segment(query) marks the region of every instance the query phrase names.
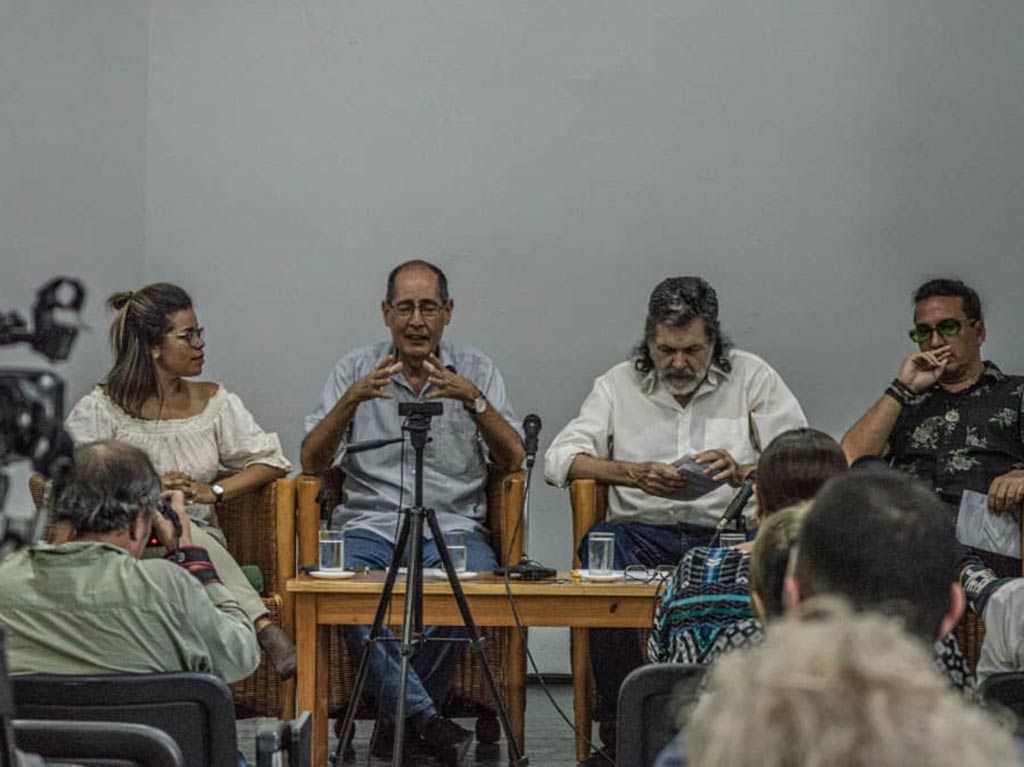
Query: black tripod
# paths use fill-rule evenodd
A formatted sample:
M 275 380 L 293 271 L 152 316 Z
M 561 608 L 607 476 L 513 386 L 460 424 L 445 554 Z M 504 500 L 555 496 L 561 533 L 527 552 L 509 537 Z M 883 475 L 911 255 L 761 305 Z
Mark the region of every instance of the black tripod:
M 470 635 L 468 639 L 438 639 L 429 641 L 470 642 L 481 663 L 487 684 L 497 708 L 500 723 L 508 743 L 511 766 L 526 767 L 530 761 L 521 754 L 512 733 L 504 702 L 499 694 L 492 670 L 484 653 L 485 640 L 480 634 L 472 616 L 446 546 L 433 509 L 423 507 L 423 453 L 427 443 L 431 417 L 442 414 L 442 403 L 399 403 L 399 414 L 408 418 L 402 429 L 408 432 L 415 454 L 414 506 L 400 511 L 404 515 L 371 630 L 363 651 L 355 684 L 341 730 L 339 743 L 331 763 L 340 767 L 344 746 L 352 732 L 356 709 L 364 688 L 369 668 L 370 654 L 378 642 L 395 641 L 390 637 L 381 636 L 384 622 L 393 594 L 393 589 L 406 545 L 410 542 L 401 640 L 399 644 L 401 660 L 394 724 L 393 767 L 402 767 L 405 727 L 405 698 L 411 659 L 426 639 L 423 623 L 423 564 L 422 551 L 424 523 L 430 528 L 448 580 L 466 628 Z

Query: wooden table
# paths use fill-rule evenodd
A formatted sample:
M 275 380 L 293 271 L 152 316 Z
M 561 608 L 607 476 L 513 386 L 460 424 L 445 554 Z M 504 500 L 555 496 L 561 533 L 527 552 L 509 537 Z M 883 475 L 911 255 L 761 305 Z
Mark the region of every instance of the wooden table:
M 561 572 L 555 581 L 510 582 L 522 625 L 572 627 L 577 651 L 572 659 L 576 728 L 589 737 L 592 723 L 586 720 L 592 689 L 586 628 L 649 628 L 652 622 L 657 584 L 626 580 L 604 583 L 574 581 L 567 572 Z M 288 581 L 286 588 L 295 595 L 299 710 L 313 712 L 313 767 L 324 767 L 327 757 L 327 737 L 328 627 L 334 625 L 369 625 L 374 616 L 385 576 L 378 571 L 339 581 L 315 579 L 306 574 Z M 482 573 L 479 577 L 461 582 L 477 626 L 509 627 L 515 625 L 502 577 Z M 426 625 L 462 625 L 462 620 L 446 580 L 427 578 L 424 584 L 424 618 Z M 525 652 L 518 634 L 509 645 L 509 664 L 516 681 L 507 701 L 512 730 L 521 748 L 524 744 Z M 404 579 L 396 582 L 392 613 L 400 616 L 404 603 Z M 577 759 L 585 759 L 590 751 L 586 741 L 576 736 Z

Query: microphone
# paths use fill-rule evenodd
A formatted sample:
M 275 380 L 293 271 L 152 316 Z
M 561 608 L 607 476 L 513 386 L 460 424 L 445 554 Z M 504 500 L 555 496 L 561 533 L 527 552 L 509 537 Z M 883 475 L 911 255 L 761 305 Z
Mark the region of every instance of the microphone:
M 751 471 L 743 481 L 740 487 L 717 524 L 715 529 L 717 533 L 721 533 L 733 522 L 740 516 L 749 499 L 753 492 L 756 481 L 756 471 Z
M 541 418 L 535 414 L 528 414 L 523 421 L 523 426 L 525 437 L 526 465 L 532 468 L 535 460 L 538 449 L 538 435 L 542 426 Z

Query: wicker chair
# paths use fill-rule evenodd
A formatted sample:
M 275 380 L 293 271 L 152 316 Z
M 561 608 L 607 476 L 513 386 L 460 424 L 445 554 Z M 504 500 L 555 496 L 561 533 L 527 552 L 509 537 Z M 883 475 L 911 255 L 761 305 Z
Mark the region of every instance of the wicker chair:
M 290 637 L 294 638 L 294 598 L 284 587 L 286 581 L 295 576 L 295 479 L 279 479 L 247 494 L 234 498 L 218 507 L 217 515 L 232 555 L 241 564 L 258 566 L 262 572 L 264 584 L 262 596 L 271 620 L 281 627 Z M 295 695 L 295 680 L 281 681 L 267 655 L 263 653 L 260 665 L 251 676 L 231 686 L 238 718 L 257 716 L 273 717 L 285 720 L 294 717 Z M 30 489 L 36 508 L 42 508 L 46 486 L 45 479 L 36 473 L 29 480 Z
M 463 650 L 454 670 L 451 698 L 443 707 L 443 713 L 450 717 L 476 717 L 476 737 L 480 743 L 495 744 L 500 736 L 500 725 L 481 667 L 468 644 Z M 512 544 L 508 562 L 504 560 L 510 549 L 510 540 L 523 501 L 524 479 L 522 472 L 504 474 L 492 469 L 488 479 L 488 528 L 491 534 L 491 544 L 501 564 L 519 561 L 522 550 L 521 535 Z M 299 565 L 308 565 L 317 563 L 320 510 L 317 496 L 322 487 L 328 492 L 327 502 L 333 509 L 339 502 L 344 475 L 338 468 L 333 468 L 321 475 L 300 474 L 297 478 Z M 506 704 L 512 728 L 522 748 L 525 705 L 525 664 L 517 663 L 517 669 L 510 666 L 508 649 L 514 629 L 481 627 L 481 632 L 486 639 L 486 655 Z M 343 716 L 358 669 L 359 656 L 351 652 L 338 626 L 331 629 L 329 654 L 330 668 L 328 711 L 330 717 Z M 364 700 L 357 711 L 358 718 L 373 719 L 378 711 Z

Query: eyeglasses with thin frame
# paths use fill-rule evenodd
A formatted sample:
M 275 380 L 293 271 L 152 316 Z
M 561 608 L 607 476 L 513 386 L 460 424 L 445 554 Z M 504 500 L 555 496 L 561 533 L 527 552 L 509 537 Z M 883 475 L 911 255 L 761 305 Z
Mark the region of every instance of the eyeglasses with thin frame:
M 423 319 L 431 320 L 436 318 L 441 312 L 444 306 L 433 301 L 422 301 L 417 303 L 412 301 L 403 301 L 396 304 L 392 303 L 388 304 L 400 319 L 409 319 L 418 310 Z
M 960 333 L 965 323 L 969 326 L 973 326 L 978 321 L 974 320 L 963 320 L 956 318 L 946 318 L 938 322 L 934 327 L 920 322 L 908 331 L 909 337 L 914 343 L 921 344 L 930 340 L 936 331 L 944 340 L 953 337 Z
M 199 327 L 187 330 L 180 333 L 175 333 L 173 336 L 179 339 L 184 340 L 192 347 L 198 347 L 204 340 L 205 327 Z
M 643 565 L 628 565 L 624 571 L 625 579 L 641 581 L 647 583 L 655 581 L 665 581 L 676 572 L 676 566 L 672 565 L 659 565 L 653 568 L 649 568 Z

